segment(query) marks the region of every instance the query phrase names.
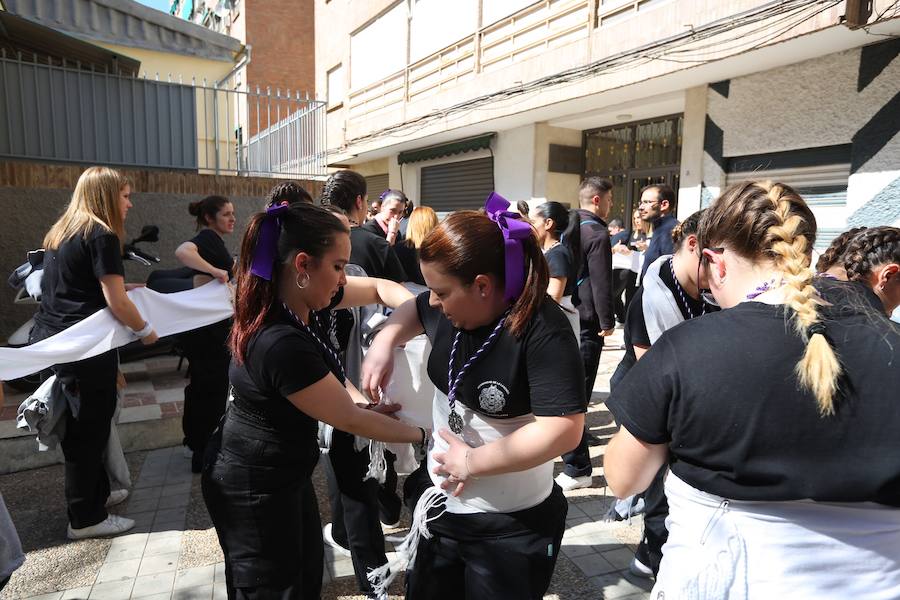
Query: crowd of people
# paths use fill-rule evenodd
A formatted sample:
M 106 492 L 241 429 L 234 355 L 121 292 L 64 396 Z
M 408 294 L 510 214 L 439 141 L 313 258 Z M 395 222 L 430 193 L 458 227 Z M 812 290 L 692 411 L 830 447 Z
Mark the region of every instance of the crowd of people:
M 652 598 L 895 598 L 900 587 L 900 447 L 893 432 L 900 424 L 900 327 L 889 318 L 900 304 L 900 228 L 887 226 L 851 229 L 837 238 L 812 267 L 817 220 L 797 191 L 777 182 L 745 182 L 728 187 L 709 207 L 677 221 L 675 191 L 664 183 L 645 187 L 630 223 L 610 219 L 613 185 L 598 176 L 583 180 L 574 209 L 555 201 L 514 206 L 494 192 L 481 210 L 457 211 L 443 218 L 391 188 L 369 206 L 365 177 L 348 169 L 331 173 L 318 200 L 293 181 L 277 185 L 243 230 L 236 261 L 224 242 L 236 229 L 235 206 L 223 196 L 209 196 L 188 206 L 198 233 L 176 249 L 191 286 L 234 281 L 234 318 L 179 334 L 191 378 L 185 390 L 184 437 L 224 554 L 228 598 L 319 598 L 326 544 L 351 557 L 360 593 L 385 599 L 387 587 L 404 566 L 407 598 L 543 598 L 555 569 L 569 508 L 563 492 L 595 484 L 589 446 L 600 443 L 585 423 L 606 338 L 623 326 L 625 354 L 611 379 L 607 405 L 618 426 L 602 460 L 605 479 L 613 494 L 644 510 L 644 532 L 630 571 L 655 580 Z M 158 337 L 126 294 L 121 252 L 132 184 L 113 169 L 94 167 L 82 174 L 68 208 L 44 239 L 48 255 L 33 340 L 46 339 L 106 308 L 147 345 Z M 71 394 L 64 449 L 70 539 L 111 535 L 130 530 L 135 522 L 105 510 L 127 497 L 127 490 L 111 490 L 102 457 L 117 400 L 118 357 L 113 350 L 87 360 L 52 367 Z M 431 351 L 420 358 L 434 397 L 421 399 L 433 416 L 425 428 L 395 416 L 403 407 L 386 399 L 399 349 L 424 334 Z M 332 522 L 322 525 L 311 477 L 324 447 Z M 397 526 L 405 503 L 413 522 L 393 564 L 384 553 L 384 530 Z M 419 462 L 399 491 L 395 457 L 383 443 L 414 445 Z M 554 462 L 561 455 L 564 467 L 554 479 Z

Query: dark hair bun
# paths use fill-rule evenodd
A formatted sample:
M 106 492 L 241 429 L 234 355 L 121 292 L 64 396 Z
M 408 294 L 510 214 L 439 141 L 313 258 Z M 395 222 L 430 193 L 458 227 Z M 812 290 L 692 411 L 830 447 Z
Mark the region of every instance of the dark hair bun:
M 199 216 L 200 214 L 203 202 L 202 200 L 197 200 L 199 201 L 194 201 L 189 203 L 188 210 L 189 214 L 193 216 Z

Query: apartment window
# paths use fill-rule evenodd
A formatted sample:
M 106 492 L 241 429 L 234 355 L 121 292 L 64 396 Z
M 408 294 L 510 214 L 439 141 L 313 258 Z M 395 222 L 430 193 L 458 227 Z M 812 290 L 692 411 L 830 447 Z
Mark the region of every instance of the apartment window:
M 345 71 L 342 64 L 338 64 L 327 72 L 327 101 L 329 109 L 338 107 L 342 105 L 346 94 L 345 75 Z
M 477 28 L 478 6 L 477 0 L 455 0 L 452 10 L 447 10 L 446 0 L 418 0 L 413 4 L 410 27 L 410 61 L 415 62 L 464 38 L 473 35 Z
M 350 85 L 352 90 L 358 90 L 383 79 L 405 68 L 407 59 L 407 2 L 400 2 L 376 19 L 352 35 L 350 43 L 351 56 L 350 71 Z

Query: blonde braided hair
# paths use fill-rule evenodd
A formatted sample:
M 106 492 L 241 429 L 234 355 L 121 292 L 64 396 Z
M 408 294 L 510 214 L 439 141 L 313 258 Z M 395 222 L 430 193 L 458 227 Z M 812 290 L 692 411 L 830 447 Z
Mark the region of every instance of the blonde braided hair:
M 838 358 L 826 337 L 818 309 L 823 302 L 813 285 L 814 271 L 810 268 L 812 248 L 815 240 L 816 224 L 814 215 L 797 192 L 785 184 L 766 182 L 744 182 L 730 186 L 707 211 L 700 226 L 701 249 L 723 244 L 738 254 L 753 261 L 770 260 L 781 274 L 786 305 L 791 309 L 794 329 L 806 343 L 804 354 L 795 367 L 795 372 L 802 387 L 811 391 L 815 396 L 821 415 L 834 414 L 834 401 L 842 369 Z
M 786 303 L 793 311 L 793 322 L 795 329 L 807 342 L 804 354 L 795 367 L 795 372 L 802 386 L 814 393 L 822 415 L 834 414 L 833 398 L 837 392 L 841 366 L 823 331 L 810 332 L 811 327 L 820 321 L 817 308 L 823 302 L 813 284 L 814 271 L 810 267 L 809 251 L 812 247 L 805 235 L 798 233 L 803 221 L 802 217 L 792 211 L 792 201 L 801 200 L 795 192 L 780 185 L 767 182 L 760 186 L 768 189 L 767 195 L 782 224 L 769 227 L 767 234 L 770 251 L 775 260 L 776 268 L 781 271 Z

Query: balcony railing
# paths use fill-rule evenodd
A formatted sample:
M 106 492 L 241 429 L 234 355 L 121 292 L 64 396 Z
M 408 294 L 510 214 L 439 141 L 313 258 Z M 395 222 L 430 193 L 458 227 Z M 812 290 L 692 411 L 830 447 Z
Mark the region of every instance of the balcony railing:
M 364 88 L 349 93 L 349 118 L 361 117 L 403 101 L 416 101 L 473 78 L 479 73 L 486 72 L 538 55 L 548 50 L 586 38 L 590 35 L 597 0 L 545 0 L 531 5 L 501 20 L 483 27 L 478 31 L 384 79 Z
M 61 65 L 45 58 L 24 61 L 20 55 L 10 56 L 0 51 L 0 157 L 86 164 L 103 164 L 143 168 L 180 169 L 219 174 L 323 178 L 326 174 L 325 103 L 290 93 L 251 91 L 193 82 L 189 85 L 176 82 L 122 76 L 94 70 Z

